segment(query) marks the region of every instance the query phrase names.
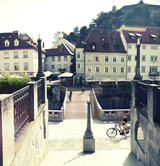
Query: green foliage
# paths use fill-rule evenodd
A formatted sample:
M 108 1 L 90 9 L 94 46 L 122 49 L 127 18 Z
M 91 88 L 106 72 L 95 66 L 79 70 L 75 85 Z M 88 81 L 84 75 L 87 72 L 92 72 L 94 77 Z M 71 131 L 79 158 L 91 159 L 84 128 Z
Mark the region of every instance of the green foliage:
M 3 93 L 13 93 L 13 92 L 18 90 L 24 87 L 25 87 L 26 83 L 30 82 L 31 80 L 32 79 L 28 76 L 26 75 L 22 76 L 24 75 L 16 76 L 16 75 L 14 76 L 10 74 L 6 74 L 6 72 L 0 79 L 0 94 Z
M 76 61 L 75 54 L 71 59 L 70 72 L 72 73 L 76 73 Z

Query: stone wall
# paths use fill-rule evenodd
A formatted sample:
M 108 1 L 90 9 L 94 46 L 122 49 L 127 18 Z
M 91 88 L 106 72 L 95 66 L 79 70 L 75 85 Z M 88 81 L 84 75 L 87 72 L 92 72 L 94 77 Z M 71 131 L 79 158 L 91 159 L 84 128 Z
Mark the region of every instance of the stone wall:
M 147 93 L 147 107 L 148 109 L 147 116 L 144 116 L 141 112 L 141 111 L 136 105 L 137 82 L 138 81 L 133 81 L 132 84 L 132 95 L 131 114 L 131 151 L 134 153 L 138 160 L 139 160 L 148 166 L 159 166 L 160 162 L 160 123 L 156 123 L 154 115 L 157 110 L 157 105 L 156 103 L 158 102 L 157 95 L 157 89 L 158 85 L 146 85 L 148 86 Z M 141 129 L 141 130 L 138 129 L 142 128 Z

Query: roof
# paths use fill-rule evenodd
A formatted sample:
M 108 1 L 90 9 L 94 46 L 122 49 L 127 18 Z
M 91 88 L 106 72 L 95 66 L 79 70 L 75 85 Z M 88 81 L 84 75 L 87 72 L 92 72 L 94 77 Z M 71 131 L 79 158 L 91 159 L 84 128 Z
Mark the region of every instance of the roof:
M 142 38 L 140 42 L 142 43 L 149 44 L 160 44 L 160 28 L 156 27 L 148 27 L 144 30 L 146 31 L 141 32 L 143 31 L 136 31 L 126 30 L 122 30 L 122 34 L 123 33 L 127 43 L 137 43 L 137 37 L 140 37 L 141 35 Z M 136 35 L 134 36 L 137 36 L 134 40 L 130 38 L 129 34 L 132 33 Z M 153 40 L 154 37 L 157 37 L 157 40 Z
M 9 50 L 7 49 L 20 49 L 24 48 L 22 49 L 27 48 L 35 48 L 35 47 L 26 42 L 20 38 L 16 35 L 12 33 L 0 33 L 0 47 L 1 51 L 3 49 Z M 16 38 L 19 42 L 19 45 L 18 46 L 14 46 L 14 41 Z M 8 47 L 5 46 L 5 40 L 8 40 L 10 43 Z
M 73 73 L 66 72 L 61 74 L 57 77 L 72 77 L 73 75 Z
M 116 31 L 114 31 L 102 30 L 102 34 L 98 29 L 93 29 L 95 30 L 91 30 L 87 37 L 85 38 L 84 43 L 86 43 L 86 46 L 85 51 L 88 52 L 113 52 L 126 53 L 126 52 L 123 45 L 122 41 L 120 37 L 120 32 Z M 92 44 L 93 46 L 95 43 L 95 49 L 92 48 Z M 114 41 L 115 39 L 115 43 Z M 106 48 L 107 46 L 107 50 Z M 118 50 L 117 48 L 118 46 Z
M 50 56 L 60 56 L 69 55 L 73 56 L 74 55 L 66 45 L 67 44 L 63 44 L 63 43 L 59 46 L 57 47 L 59 48 L 50 49 L 46 49 L 47 54 L 45 55 Z

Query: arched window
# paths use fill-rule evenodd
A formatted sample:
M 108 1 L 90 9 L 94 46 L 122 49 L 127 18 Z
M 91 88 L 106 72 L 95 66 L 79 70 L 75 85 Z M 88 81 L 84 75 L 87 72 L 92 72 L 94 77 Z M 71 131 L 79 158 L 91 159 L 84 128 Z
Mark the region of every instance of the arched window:
M 14 41 L 14 46 L 18 46 L 19 45 L 19 41 L 20 40 L 16 39 Z
M 94 43 L 91 44 L 91 49 L 95 50 L 96 48 L 96 44 Z
M 5 47 L 9 47 L 10 42 L 8 41 L 10 40 L 5 40 Z
M 109 46 L 106 42 L 103 46 L 103 49 L 108 50 L 109 48 Z

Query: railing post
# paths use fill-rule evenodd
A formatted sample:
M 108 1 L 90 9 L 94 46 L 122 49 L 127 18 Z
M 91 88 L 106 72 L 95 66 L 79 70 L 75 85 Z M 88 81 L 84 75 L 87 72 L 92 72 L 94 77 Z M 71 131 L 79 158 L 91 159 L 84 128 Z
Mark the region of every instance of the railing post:
M 148 87 L 147 99 L 148 107 L 148 120 L 153 124 L 154 119 L 157 107 L 157 94 L 156 96 L 157 92 L 157 87 L 159 87 L 158 85 L 154 84 L 151 85 L 151 83 Z
M 30 82 L 26 84 L 30 86 L 30 91 L 29 89 L 30 93 L 30 108 L 29 117 L 32 118 L 30 119 L 34 121 L 36 119 L 38 112 L 37 114 L 38 110 L 37 105 L 38 105 L 37 94 L 37 83 L 35 82 Z
M 42 93 L 43 91 L 42 95 L 43 93 L 42 98 L 42 103 L 46 103 L 47 101 L 47 88 L 46 84 L 47 86 L 46 81 L 46 77 L 40 77 L 41 80 L 42 78 Z
M 10 164 L 14 157 L 14 112 L 13 107 L 14 109 L 13 102 L 13 95 L 11 94 L 5 95 L 7 94 L 1 94 L 0 97 L 0 166 L 6 166 L 10 165 Z

